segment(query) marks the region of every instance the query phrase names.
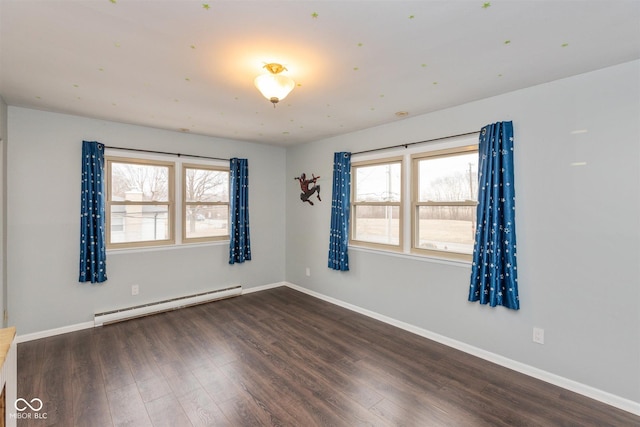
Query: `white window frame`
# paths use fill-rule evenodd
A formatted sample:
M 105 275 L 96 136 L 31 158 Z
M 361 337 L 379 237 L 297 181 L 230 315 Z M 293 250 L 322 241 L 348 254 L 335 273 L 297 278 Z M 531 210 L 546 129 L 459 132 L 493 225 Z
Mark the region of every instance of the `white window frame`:
M 109 206 L 111 173 L 109 168 L 105 167 L 105 188 L 107 195 L 105 206 L 106 222 L 107 251 L 138 250 L 152 250 L 175 247 L 186 247 L 196 245 L 216 245 L 229 243 L 230 235 L 208 238 L 186 239 L 183 229 L 185 221 L 185 212 L 183 198 L 183 164 L 192 167 L 201 167 L 205 169 L 215 169 L 229 172 L 229 162 L 221 160 L 181 157 L 170 155 L 147 153 L 140 153 L 123 149 L 105 148 L 105 165 L 111 160 L 119 161 L 125 159 L 130 162 L 144 164 L 173 164 L 173 184 L 172 205 L 172 211 L 170 215 L 173 219 L 170 224 L 171 239 L 160 241 L 131 242 L 110 244 L 110 218 L 111 214 Z

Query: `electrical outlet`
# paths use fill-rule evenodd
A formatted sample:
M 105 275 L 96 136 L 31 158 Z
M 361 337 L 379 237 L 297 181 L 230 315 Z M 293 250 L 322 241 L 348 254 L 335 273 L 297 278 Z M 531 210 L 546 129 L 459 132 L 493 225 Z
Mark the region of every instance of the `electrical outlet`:
M 139 294 L 139 285 L 137 284 L 133 284 L 131 288 L 131 295 L 133 295 L 134 296 Z
M 539 343 L 540 344 L 544 344 L 544 329 L 535 327 L 533 329 L 533 342 Z
M 308 266 L 306 269 L 306 276 L 309 277 L 311 276 L 310 268 Z

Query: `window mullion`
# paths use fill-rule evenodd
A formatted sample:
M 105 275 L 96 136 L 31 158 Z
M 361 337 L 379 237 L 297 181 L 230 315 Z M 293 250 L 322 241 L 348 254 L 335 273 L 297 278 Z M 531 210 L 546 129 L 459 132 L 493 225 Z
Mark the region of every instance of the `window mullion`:
M 478 202 L 474 201 L 452 201 L 444 202 L 426 201 L 425 201 L 413 203 L 417 206 L 476 206 Z

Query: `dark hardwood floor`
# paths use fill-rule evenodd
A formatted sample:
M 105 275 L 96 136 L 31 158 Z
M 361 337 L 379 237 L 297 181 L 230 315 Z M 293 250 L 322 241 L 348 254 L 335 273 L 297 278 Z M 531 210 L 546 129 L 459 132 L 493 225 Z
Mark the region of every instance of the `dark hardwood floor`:
M 640 426 L 639 417 L 474 357 L 296 291 L 283 287 L 98 328 L 18 344 L 18 397 L 42 399 L 45 419 L 19 420 L 18 426 L 137 426 L 331 426 Z

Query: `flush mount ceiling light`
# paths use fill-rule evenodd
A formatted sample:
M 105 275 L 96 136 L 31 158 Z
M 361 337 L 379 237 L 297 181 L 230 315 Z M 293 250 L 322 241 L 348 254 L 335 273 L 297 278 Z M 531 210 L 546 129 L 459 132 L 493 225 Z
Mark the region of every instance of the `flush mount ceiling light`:
M 272 102 L 275 109 L 275 104 L 282 100 L 291 92 L 295 85 L 295 82 L 290 78 L 279 73 L 287 69 L 282 65 L 277 63 L 270 63 L 263 66 L 269 73 L 258 76 L 254 81 L 255 85 L 265 98 Z

